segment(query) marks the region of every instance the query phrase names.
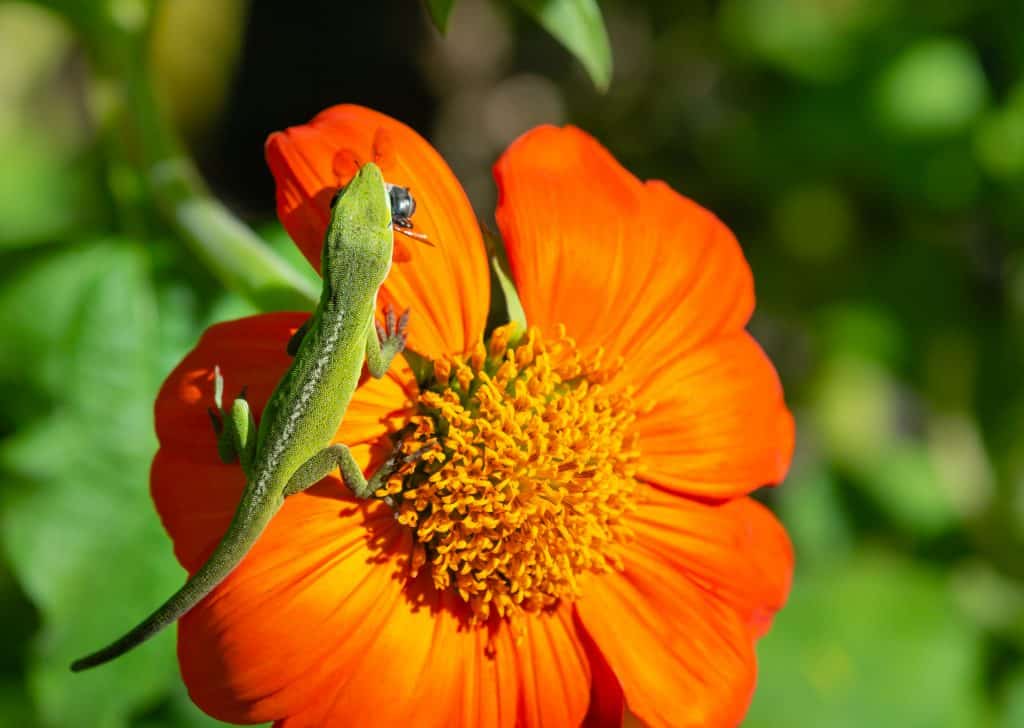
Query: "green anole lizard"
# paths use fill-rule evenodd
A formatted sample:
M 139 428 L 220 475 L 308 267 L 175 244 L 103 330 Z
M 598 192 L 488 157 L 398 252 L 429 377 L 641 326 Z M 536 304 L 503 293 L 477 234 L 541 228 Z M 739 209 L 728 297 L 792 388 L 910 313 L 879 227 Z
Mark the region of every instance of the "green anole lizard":
M 337 468 L 356 497 L 366 498 L 385 482 L 398 462 L 389 459 L 367 481 L 346 445 L 331 444 L 361 376 L 364 360 L 371 375 L 380 379 L 404 347 L 407 312 L 397 321 L 389 308 L 384 329 L 375 325 L 374 316 L 378 291 L 390 269 L 393 251 L 393 227 L 408 228 L 415 205 L 407 190 L 386 184 L 377 165 L 365 164 L 334 201 L 322 254 L 323 293 L 315 311 L 287 344 L 294 361 L 277 386 L 263 411 L 258 430 L 244 394 L 235 399 L 229 412 L 221 407 L 222 380 L 216 371 L 215 398 L 218 412 L 211 410 L 221 458 L 228 462 L 239 459 L 247 481 L 231 525 L 208 559 L 173 596 L 135 628 L 106 647 L 74 662 L 71 670 L 78 671 L 103 664 L 142 643 L 187 613 L 235 569 L 288 497 L 309 487 Z

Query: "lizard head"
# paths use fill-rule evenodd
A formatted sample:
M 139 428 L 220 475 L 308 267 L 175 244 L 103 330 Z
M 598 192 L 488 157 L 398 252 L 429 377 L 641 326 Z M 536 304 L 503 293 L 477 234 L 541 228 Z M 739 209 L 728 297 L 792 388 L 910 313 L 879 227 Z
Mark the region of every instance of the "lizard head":
M 349 183 L 335 197 L 332 203 L 331 214 L 322 254 L 322 273 L 325 279 L 333 273 L 349 268 L 355 264 L 373 279 L 371 283 L 378 286 L 383 282 L 390 269 L 393 253 L 392 196 L 379 167 L 371 162 L 363 165 Z

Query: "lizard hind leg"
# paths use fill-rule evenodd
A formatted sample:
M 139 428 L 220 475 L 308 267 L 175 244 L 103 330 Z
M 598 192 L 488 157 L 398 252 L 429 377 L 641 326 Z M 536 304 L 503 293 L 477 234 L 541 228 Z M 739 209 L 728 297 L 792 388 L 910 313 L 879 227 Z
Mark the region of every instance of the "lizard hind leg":
M 312 456 L 295 471 L 289 480 L 284 490 L 284 496 L 287 497 L 303 491 L 318 482 L 336 469 L 340 469 L 347 482 L 346 470 L 350 470 L 354 466 L 355 470 L 360 471 L 350 451 L 344 444 L 333 444 L 321 450 Z
M 398 449 L 374 471 L 368 480 L 348 447 L 342 444 L 333 444 L 311 457 L 293 474 L 284 490 L 285 497 L 303 491 L 331 473 L 335 468 L 339 469 L 342 478 L 355 497 L 361 499 L 369 498 L 385 485 L 391 476 L 402 464 L 420 459 L 429 450 L 427 446 L 412 454 L 402 454 Z
M 370 497 L 384 483 L 397 466 L 397 460 L 388 467 L 390 460 L 377 470 L 369 480 L 364 475 L 361 468 L 348 447 L 342 444 L 332 444 L 311 457 L 293 474 L 284 490 L 285 497 L 301 492 L 319 481 L 337 468 L 345 483 L 356 497 L 362 499 Z

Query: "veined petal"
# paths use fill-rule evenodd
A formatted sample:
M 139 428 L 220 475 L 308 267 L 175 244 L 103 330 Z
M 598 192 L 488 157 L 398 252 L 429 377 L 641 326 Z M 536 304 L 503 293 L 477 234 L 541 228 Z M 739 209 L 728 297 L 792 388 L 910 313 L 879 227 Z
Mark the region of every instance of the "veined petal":
M 623 550 L 624 571 L 588 577 L 580 586 L 586 591 L 575 607 L 584 625 L 619 680 L 629 709 L 651 728 L 721 728 L 738 725 L 746 712 L 754 688 L 756 665 L 751 632 L 743 615 L 731 605 L 688 578 L 673 573 L 668 562 L 642 545 Z
M 554 614 L 535 616 L 527 620 L 525 638 L 513 647 L 517 657 L 521 702 L 519 725 L 532 727 L 549 726 L 561 726 L 572 728 L 581 724 L 587 710 L 590 696 L 590 675 L 589 662 L 582 644 L 576 635 L 572 609 L 563 605 Z
M 767 509 L 747 497 L 720 504 L 703 503 L 648 487 L 639 492 L 640 507 L 627 520 L 636 537 L 621 550 L 624 571 L 589 578 L 576 608 L 583 624 L 619 680 L 629 708 L 650 726 L 695 727 L 736 726 L 743 718 L 753 690 L 757 666 L 752 642 L 766 631 L 775 612 L 782 607 L 788 595 L 793 565 L 792 547 L 781 525 Z
M 482 335 L 490 301 L 490 280 L 480 229 L 467 197 L 445 161 L 418 133 L 390 117 L 355 105 L 339 105 L 321 112 L 310 123 L 270 135 L 266 145 L 266 156 L 277 185 L 277 204 L 280 220 L 312 264 L 319 269 L 320 253 L 328 221 L 330 201 L 336 189 L 350 178 L 359 165 L 373 160 L 380 166 L 388 183 L 410 187 L 418 205 L 413 218 L 415 230 L 428 236 L 432 245 L 410 242 L 396 232 L 396 243 L 410 255 L 408 260 L 397 259 L 382 290 L 381 305 L 391 302 L 400 310 L 410 307 L 409 348 L 431 357 L 470 350 Z
M 405 534 L 382 504 L 356 504 L 343 495 L 338 479 L 332 479 L 288 500 L 244 561 L 215 591 L 182 619 L 179 629 L 178 651 L 182 674 L 194 702 L 213 717 L 233 722 L 260 722 L 302 714 L 310 704 L 320 705 L 333 691 L 342 671 L 357 671 L 358 664 L 344 661 L 343 657 L 369 649 L 387 623 L 394 604 L 402 598 L 395 563 L 380 560 L 380 553 L 398 553 L 408 548 Z
M 494 167 L 499 193 L 497 220 L 507 247 L 510 265 L 528 321 L 548 331 L 561 322 L 582 346 L 603 346 L 611 355 L 623 355 L 631 372 L 653 372 L 713 337 L 743 329 L 754 305 L 751 274 L 737 243 L 727 228 L 711 213 L 659 182 L 641 183 L 590 136 L 573 127 L 557 128 L 548 126 L 529 131 L 512 144 Z
M 755 635 L 760 636 L 769 628 L 774 614 L 783 607 L 790 591 L 794 562 L 793 549 L 785 530 L 769 509 L 750 498 L 739 498 L 719 503 L 707 503 L 683 497 L 648 486 L 639 493 L 640 506 L 626 520 L 635 535 L 635 543 L 654 553 L 668 565 L 674 578 L 688 578 L 730 604 L 745 616 Z
M 362 543 L 372 545 L 367 553 L 352 540 L 376 519 L 369 519 L 344 537 L 339 530 L 330 540 L 298 538 L 311 554 L 297 558 L 283 549 L 247 560 L 214 599 L 204 602 L 182 621 L 179 656 L 192 699 L 213 716 L 242 723 L 276 719 L 282 727 L 337 725 L 413 725 L 429 728 L 580 726 L 590 693 L 588 663 L 572 622 L 571 608 L 530 620 L 519 642 L 505 624 L 471 627 L 463 620 L 465 605 L 429 587 L 409 590 L 404 571 L 393 569 L 407 549 L 402 528 L 381 522 Z M 317 516 L 292 526 L 316 531 L 330 522 Z
M 786 475 L 793 453 L 795 433 L 794 421 L 784 402 L 782 389 L 771 362 L 748 333 L 742 331 L 716 339 L 672 362 L 660 371 L 651 373 L 636 395 L 637 401 L 654 401 L 653 409 L 639 413 L 634 427 L 639 434 L 642 469 L 639 477 L 672 490 L 713 499 L 742 495 L 763 485 L 780 483 Z

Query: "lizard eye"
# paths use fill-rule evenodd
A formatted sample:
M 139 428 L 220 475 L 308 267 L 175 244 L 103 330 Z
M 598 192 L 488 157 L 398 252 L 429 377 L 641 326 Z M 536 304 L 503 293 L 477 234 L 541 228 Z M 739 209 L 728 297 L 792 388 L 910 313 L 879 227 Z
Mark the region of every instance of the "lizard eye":
M 391 207 L 391 211 L 393 219 L 408 219 L 414 214 L 416 207 L 415 201 L 411 193 L 408 188 L 393 185 L 389 185 L 388 191 Z

